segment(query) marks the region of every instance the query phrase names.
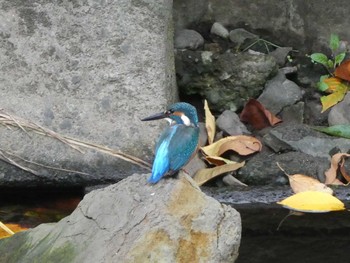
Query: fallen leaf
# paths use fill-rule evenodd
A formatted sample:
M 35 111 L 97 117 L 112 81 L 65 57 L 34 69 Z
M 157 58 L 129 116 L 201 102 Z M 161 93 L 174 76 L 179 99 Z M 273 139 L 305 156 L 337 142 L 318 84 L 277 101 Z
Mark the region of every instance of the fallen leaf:
M 255 129 L 259 130 L 269 126 L 273 126 L 276 124 L 281 122 L 282 120 L 278 118 L 264 107 L 260 102 L 254 99 L 250 99 L 246 104 L 243 109 L 240 115 L 240 120 L 243 122 L 249 123 Z
M 333 125 L 335 126 L 323 127 L 319 126 L 311 127 L 316 130 L 327 134 L 330 135 L 338 137 L 349 138 L 350 140 L 350 125 Z
M 232 186 L 243 186 L 247 187 L 248 185 L 242 182 L 236 178 L 231 174 L 228 174 L 223 176 L 222 180 L 225 185 Z
M 205 158 L 209 163 L 213 165 L 218 166 L 226 164 L 233 163 L 233 161 L 219 156 L 206 156 Z
M 317 213 L 323 213 L 332 211 L 336 211 L 345 210 L 345 206 L 343 202 L 342 202 L 331 194 L 322 192 L 314 191 L 306 191 L 304 192 L 300 192 L 289 197 L 277 203 L 288 209 L 300 212 Z
M 321 113 L 322 112 L 326 111 L 326 110 L 335 105 L 339 102 L 342 101 L 345 95 L 348 90 L 348 86 L 346 84 L 342 83 L 336 88 L 336 89 L 334 92 L 329 95 L 321 97 L 322 109 Z
M 257 139 L 253 137 L 244 135 L 240 135 L 236 136 L 229 136 L 222 139 L 210 145 L 201 148 L 202 152 L 207 156 L 220 156 L 228 150 L 232 150 L 236 152 L 241 155 L 248 155 L 256 152 L 261 151 L 262 146 L 261 142 Z
M 334 73 L 335 76 L 344 80 L 349 81 L 350 81 L 350 60 L 346 60 L 337 67 Z
M 349 184 L 350 181 L 350 176 L 345 169 L 344 165 L 345 161 L 345 158 L 343 158 L 341 164 L 340 163 L 339 168 L 340 172 L 345 179 Z
M 283 168 L 277 162 L 277 165 L 285 174 L 288 177 L 290 185 L 294 193 L 297 193 L 307 191 L 315 191 L 324 192 L 329 194 L 333 194 L 333 190 L 322 183 L 318 180 L 312 177 L 301 174 L 297 174 L 291 175 L 287 174 Z
M 210 110 L 208 105 L 207 100 L 204 101 L 205 117 L 205 126 L 207 131 L 208 137 L 208 143 L 211 144 L 213 143 L 215 135 L 216 129 L 215 117 L 212 114 Z
M 324 91 L 327 92 L 332 93 L 336 91 L 338 87 L 342 84 L 342 80 L 336 77 L 329 77 L 331 78 L 326 78 L 322 80 L 322 81 L 326 83 L 328 87 L 328 89 Z
M 316 179 L 302 174 L 296 174 L 288 176 L 291 187 L 295 194 L 296 193 L 307 191 L 317 191 L 326 193 L 331 194 L 333 194 L 333 190 L 322 183 Z
M 0 239 L 3 238 L 9 237 L 13 235 L 15 233 L 23 231 L 29 229 L 24 227 L 23 227 L 17 224 L 4 224 L 0 222 Z
M 245 162 L 238 163 L 234 162 L 235 163 L 224 164 L 226 165 L 217 166 L 213 168 L 200 169 L 194 176 L 193 178 L 196 183 L 200 186 L 202 185 L 208 181 L 216 177 L 221 174 L 237 170 L 245 165 Z
M 340 180 L 335 177 L 337 177 L 337 173 L 339 166 L 343 161 L 343 158 L 346 157 L 350 157 L 350 154 L 344 153 L 336 153 L 338 154 L 334 154 L 331 159 L 331 166 L 325 173 L 325 175 L 326 179 L 325 184 L 338 185 L 346 185 L 340 181 Z

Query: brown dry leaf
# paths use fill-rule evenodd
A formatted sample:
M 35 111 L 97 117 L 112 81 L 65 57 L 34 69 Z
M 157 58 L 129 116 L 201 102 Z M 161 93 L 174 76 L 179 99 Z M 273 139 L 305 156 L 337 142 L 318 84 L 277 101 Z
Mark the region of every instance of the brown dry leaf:
M 216 129 L 215 117 L 212 114 L 210 110 L 208 105 L 207 100 L 204 101 L 205 117 L 205 124 L 207 132 L 208 138 L 208 144 L 212 144 L 214 140 Z
M 201 169 L 195 174 L 193 178 L 196 183 L 200 186 L 202 185 L 213 178 L 224 173 L 234 171 L 244 166 L 245 162 L 238 163 L 234 162 L 233 163 L 225 164 L 226 165 L 217 166 L 213 168 Z
M 322 183 L 318 180 L 312 177 L 305 175 L 301 174 L 297 174 L 291 175 L 287 174 L 283 168 L 277 162 L 277 165 L 285 174 L 288 178 L 290 183 L 290 185 L 294 193 L 297 193 L 307 191 L 315 191 L 333 194 L 333 190 Z
M 340 165 L 340 167 L 344 157 L 350 157 L 350 154 L 344 153 L 338 153 L 334 155 L 333 155 L 331 159 L 331 167 L 325 172 L 326 180 L 325 184 L 340 185 L 346 185 L 340 181 L 340 180 L 336 178 L 339 165 Z
M 296 193 L 307 191 L 314 191 L 323 192 L 331 194 L 333 194 L 333 190 L 322 183 L 316 179 L 302 174 L 293 174 L 295 175 L 290 175 L 288 176 L 291 187 L 295 194 Z
M 350 60 L 346 60 L 337 67 L 334 73 L 336 77 L 340 78 L 347 81 L 350 81 Z
M 245 122 L 250 124 L 255 129 L 259 130 L 265 128 L 269 126 L 273 126 L 278 123 L 283 121 L 281 119 L 277 118 L 274 114 L 269 111 L 258 101 L 254 99 L 250 99 L 246 104 L 240 115 L 241 122 Z
M 240 135 L 236 136 L 229 136 L 222 139 L 210 145 L 201 148 L 202 152 L 207 156 L 220 156 L 228 150 L 232 150 L 236 152 L 241 155 L 248 155 L 256 152 L 261 151 L 262 146 L 261 142 L 257 139 L 253 137 L 244 135 Z
M 345 169 L 344 165 L 345 161 L 345 159 L 343 158 L 341 163 L 339 167 L 339 169 L 342 175 L 346 180 L 349 184 L 350 181 L 350 176 Z
M 233 163 L 233 161 L 219 156 L 209 156 L 205 157 L 205 158 L 207 162 L 213 165 L 218 166 L 226 164 Z

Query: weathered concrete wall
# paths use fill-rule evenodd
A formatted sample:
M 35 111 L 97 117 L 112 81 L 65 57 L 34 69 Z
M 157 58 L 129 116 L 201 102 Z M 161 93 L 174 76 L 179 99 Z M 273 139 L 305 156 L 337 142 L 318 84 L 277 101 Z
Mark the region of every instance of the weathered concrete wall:
M 5 0 L 0 2 L 0 108 L 62 134 L 85 141 L 106 146 L 151 161 L 154 141 L 160 130 L 160 123 L 149 124 L 141 123 L 139 119 L 162 109 L 177 98 L 174 74 L 172 40 L 172 0 L 142 1 L 143 0 L 93 1 L 78 0 L 74 1 L 21 1 Z M 59 175 L 78 184 L 85 180 L 91 181 L 106 176 L 109 181 L 141 169 L 115 157 L 108 157 L 93 150 L 87 150 L 82 154 L 54 139 L 30 133 L 29 136 L 19 129 L 10 130 L 0 125 L 0 141 L 2 150 L 41 164 L 87 172 L 90 176 Z M 59 172 L 41 167 L 33 167 L 41 177 L 37 183 L 48 181 L 57 182 Z M 12 169 L 1 162 L 0 186 L 15 183 L 20 176 L 8 177 L 13 173 Z M 26 175 L 30 181 L 30 175 Z

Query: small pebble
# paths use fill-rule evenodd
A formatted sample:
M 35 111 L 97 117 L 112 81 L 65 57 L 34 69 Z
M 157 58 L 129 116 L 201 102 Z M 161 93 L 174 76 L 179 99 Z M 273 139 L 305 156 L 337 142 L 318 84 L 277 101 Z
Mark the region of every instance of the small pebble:
M 210 33 L 221 37 L 227 39 L 229 35 L 229 31 L 221 24 L 217 22 L 216 22 L 212 25 Z

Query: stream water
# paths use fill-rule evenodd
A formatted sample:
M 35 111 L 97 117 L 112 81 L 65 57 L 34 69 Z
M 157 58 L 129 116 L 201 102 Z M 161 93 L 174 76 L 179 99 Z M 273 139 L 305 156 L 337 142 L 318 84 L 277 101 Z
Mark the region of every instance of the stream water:
M 248 191 L 239 190 L 231 191 L 221 189 L 216 191 L 211 188 L 204 189 L 205 192 L 240 212 L 242 220 L 242 236 L 238 259 L 235 263 L 296 263 L 350 262 L 350 215 L 349 211 L 325 213 L 311 213 L 300 216 L 289 216 L 277 231 L 278 226 L 283 218 L 288 214 L 288 210 L 284 209 L 273 202 L 268 203 L 259 201 L 264 200 L 279 199 L 286 194 L 289 194 L 288 188 L 272 188 L 259 188 Z M 0 197 L 0 220 L 5 223 L 15 223 L 28 228 L 37 226 L 42 223 L 55 222 L 68 215 L 74 210 L 84 195 L 83 189 L 78 188 L 62 189 L 22 189 L 1 191 Z M 347 189 L 337 193 L 347 200 Z M 350 201 L 346 200 L 346 207 L 350 208 Z M 223 199 L 230 200 L 230 202 L 223 202 Z M 245 203 L 253 200 L 258 201 L 250 203 Z
M 285 220 L 279 230 L 276 229 L 281 220 L 288 214 L 288 210 L 281 208 L 272 206 L 254 204 L 256 205 L 245 206 L 233 205 L 240 212 L 242 219 L 242 238 L 239 252 L 240 254 L 236 263 L 293 263 L 297 262 L 304 263 L 317 263 L 350 262 L 350 215 L 349 211 L 318 214 L 306 214 L 302 216 L 291 216 Z
M 18 224 L 22 227 L 27 228 L 31 228 L 43 223 L 56 222 L 68 215 L 74 210 L 84 195 L 82 188 L 72 188 L 60 189 L 52 188 L 32 189 L 28 188 L 28 189 L 4 189 L 0 191 L 0 221 L 4 223 L 9 223 Z

